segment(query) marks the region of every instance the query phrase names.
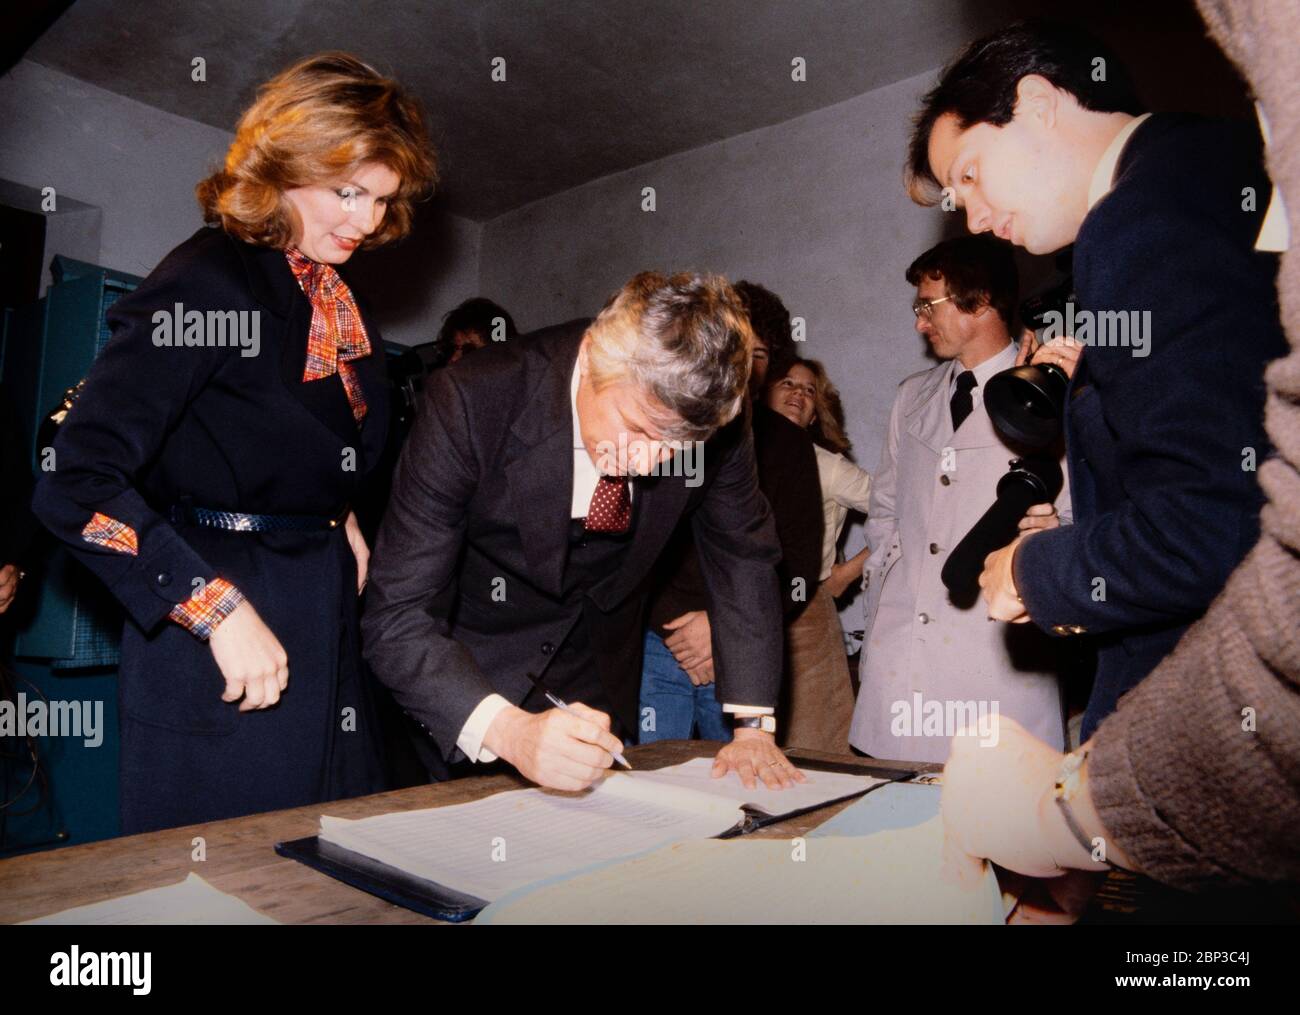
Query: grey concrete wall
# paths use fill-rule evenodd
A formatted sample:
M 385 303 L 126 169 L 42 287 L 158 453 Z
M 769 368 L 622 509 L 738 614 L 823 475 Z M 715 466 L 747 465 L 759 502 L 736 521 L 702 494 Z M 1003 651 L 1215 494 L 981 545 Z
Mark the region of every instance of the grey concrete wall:
M 915 292 L 904 280 L 904 269 L 918 253 L 965 225 L 954 215 L 914 206 L 900 183 L 907 131 L 917 98 L 934 79 L 929 72 L 807 115 L 610 176 L 508 213 L 485 224 L 480 256 L 482 288 L 503 303 L 526 329 L 597 311 L 608 294 L 639 269 L 702 269 L 759 282 L 774 290 L 808 326 L 804 355 L 822 360 L 841 392 L 858 462 L 875 471 L 896 386 L 904 376 L 931 365 L 909 309 Z M 655 187 L 656 211 L 641 211 L 642 188 Z M 859 530 L 846 541 L 850 553 L 863 545 Z M 845 624 L 861 626 L 851 611 Z
M 914 207 L 900 185 L 908 119 L 931 74 L 925 74 L 799 118 L 610 176 L 527 206 L 485 223 L 480 256 L 482 288 L 492 292 L 526 329 L 597 311 L 607 295 L 636 271 L 649 268 L 707 270 L 762 283 L 780 294 L 792 312 L 808 322 L 803 354 L 823 360 L 842 393 L 858 460 L 866 467 L 875 467 L 894 389 L 902 377 L 927 365 L 923 341 L 913 332 L 910 305 L 914 292 L 902 277 L 909 260 L 943 236 L 944 212 Z M 641 211 L 642 188 L 655 187 L 656 211 Z
M 0 82 L 0 176 L 38 190 L 51 185 L 59 195 L 102 209 L 99 262 L 109 268 L 140 275 L 146 274 L 167 252 L 202 223 L 192 188 L 221 159 L 232 137 L 229 133 L 146 106 L 28 61 L 20 61 Z
M 233 134 L 123 97 L 24 59 L 0 79 L 0 178 L 39 191 L 51 185 L 58 195 L 102 211 L 97 254 L 86 254 L 84 230 L 54 229 L 48 254 L 63 253 L 132 274 L 146 275 L 166 253 L 202 224 L 193 186 L 222 160 Z M 356 258 L 358 285 L 374 306 L 385 338 L 412 344 L 433 337 L 445 311 L 477 291 L 479 224 L 439 212 L 435 203 L 421 215 L 421 234 L 404 247 Z M 389 266 L 395 256 L 414 266 L 414 280 L 397 287 Z M 62 236 L 77 249 L 56 249 Z M 49 281 L 48 256 L 43 281 Z

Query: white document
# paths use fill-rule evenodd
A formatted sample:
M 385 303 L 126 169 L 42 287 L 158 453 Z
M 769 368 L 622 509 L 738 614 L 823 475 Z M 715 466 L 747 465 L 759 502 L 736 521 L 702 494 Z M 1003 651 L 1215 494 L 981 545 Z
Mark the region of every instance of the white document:
M 506 792 L 470 803 L 382 815 L 358 820 L 322 816 L 320 838 L 450 889 L 490 901 L 522 886 L 611 860 L 632 856 L 671 842 L 714 837 L 736 826 L 746 817 L 741 807 L 751 801 L 777 812 L 796 810 L 865 789 L 879 779 L 808 772 L 809 782 L 789 791 L 745 790 L 736 776 L 712 780 L 709 759 L 657 771 L 613 773 L 592 789 L 576 795 L 535 789 Z
M 801 769 L 807 781 L 782 790 L 767 789 L 759 779 L 755 789 L 747 790 L 737 774 L 733 772 L 719 778 L 712 778 L 713 758 L 697 758 L 684 763 L 656 770 L 614 773 L 619 776 L 657 785 L 685 789 L 718 797 L 769 815 L 786 814 L 807 809 L 860 793 L 885 780 L 869 776 Z
M 744 838 L 685 842 L 516 893 L 485 909 L 475 922 L 538 924 L 1002 924 L 1003 907 L 995 875 L 986 867 L 984 880 L 968 888 L 941 879 L 943 830 L 939 817 L 909 828 L 880 831 L 867 836 L 808 838 L 797 844 L 788 840 Z
M 583 794 L 565 794 L 532 789 L 501 793 L 470 803 L 349 820 L 322 816 L 320 838 L 443 886 L 489 901 L 515 888 L 608 859 L 629 856 L 669 841 L 715 836 L 735 825 L 743 816 L 736 805 L 695 794 L 644 793 L 633 781 L 611 778 Z
M 205 924 L 278 924 L 276 920 L 257 912 L 237 897 L 220 891 L 196 874 L 190 873 L 184 881 L 175 884 L 121 896 L 97 903 L 73 908 L 26 922 L 33 924 L 74 925 Z

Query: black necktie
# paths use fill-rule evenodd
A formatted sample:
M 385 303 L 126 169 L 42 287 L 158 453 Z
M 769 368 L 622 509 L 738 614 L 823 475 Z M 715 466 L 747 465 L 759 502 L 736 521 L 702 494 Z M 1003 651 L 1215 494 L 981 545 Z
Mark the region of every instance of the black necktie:
M 973 408 L 972 389 L 978 384 L 973 371 L 965 370 L 958 375 L 956 383 L 956 389 L 950 400 L 950 408 L 954 433 L 958 430 Z

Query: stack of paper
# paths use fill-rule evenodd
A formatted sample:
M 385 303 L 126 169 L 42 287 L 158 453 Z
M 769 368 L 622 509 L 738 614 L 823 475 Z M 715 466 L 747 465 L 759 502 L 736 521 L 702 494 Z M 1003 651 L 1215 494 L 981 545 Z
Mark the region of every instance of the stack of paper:
M 514 889 L 613 859 L 636 855 L 667 843 L 710 838 L 732 829 L 745 819 L 745 808 L 767 814 L 789 813 L 859 793 L 882 781 L 873 777 L 806 771 L 807 782 L 786 790 L 745 789 L 735 774 L 714 780 L 709 759 L 698 760 L 658 771 L 613 773 L 592 789 L 576 795 L 532 789 L 498 794 L 472 803 L 382 815 L 359 820 L 321 817 L 321 839 L 447 888 L 490 901 Z

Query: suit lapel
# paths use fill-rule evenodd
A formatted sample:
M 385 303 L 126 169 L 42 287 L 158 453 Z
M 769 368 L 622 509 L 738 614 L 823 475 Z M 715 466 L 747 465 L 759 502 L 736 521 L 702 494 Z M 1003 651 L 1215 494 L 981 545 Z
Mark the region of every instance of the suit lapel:
M 334 378 L 311 382 L 302 381 L 305 363 L 312 308 L 293 275 L 282 250 L 241 244 L 237 245 L 243 258 L 253 294 L 282 324 L 279 370 L 282 383 L 295 400 L 343 445 L 355 445 L 358 440 L 358 431 L 340 382 Z M 373 346 L 378 346 L 378 332 L 373 329 L 373 322 L 362 316 Z
M 680 520 L 690 494 L 682 476 L 664 475 L 635 480 L 634 514 L 632 542 L 619 568 L 606 577 L 591 590 L 592 599 L 604 610 L 609 611 L 633 591 L 653 566 Z
M 387 370 L 387 355 L 377 326 L 366 308 L 354 293 L 372 349 L 370 356 L 352 362 L 368 409 L 361 426 L 362 461 L 370 468 L 381 459 L 387 442 L 390 422 L 389 403 L 390 399 Z
M 951 419 L 948 394 L 950 388 L 954 361 L 949 361 L 945 368 L 932 371 L 927 378 L 909 415 L 911 419 L 907 428 L 909 433 L 937 453 L 942 453 L 943 448 L 950 443 L 952 435 Z
M 992 425 L 991 418 L 981 402 L 978 406 L 974 407 L 960 428 L 952 435 L 949 445 L 955 450 L 973 449 L 992 446 L 1002 442 Z
M 608 612 L 634 592 L 654 566 L 687 511 L 693 493 L 684 476 L 675 474 L 671 465 L 667 474 L 635 481 L 634 520 L 633 542 L 619 568 L 593 588 L 591 595 L 599 607 Z M 747 407 L 739 416 L 708 440 L 699 452 L 705 471 L 702 485 L 707 486 L 725 458 L 734 453 L 752 427 L 752 407 Z
M 511 515 L 519 530 L 523 552 L 531 575 L 539 588 L 557 599 L 562 596 L 562 578 L 567 557 L 573 483 L 573 455 L 574 441 L 570 395 L 570 383 L 582 331 L 577 331 L 572 342 L 562 344 L 563 352 L 548 361 L 533 392 L 512 425 L 505 460 Z

